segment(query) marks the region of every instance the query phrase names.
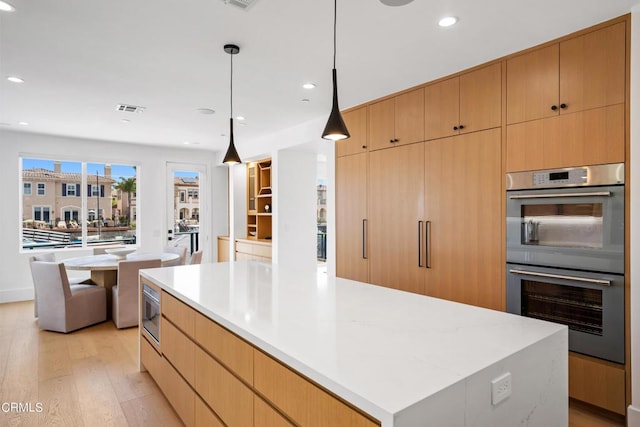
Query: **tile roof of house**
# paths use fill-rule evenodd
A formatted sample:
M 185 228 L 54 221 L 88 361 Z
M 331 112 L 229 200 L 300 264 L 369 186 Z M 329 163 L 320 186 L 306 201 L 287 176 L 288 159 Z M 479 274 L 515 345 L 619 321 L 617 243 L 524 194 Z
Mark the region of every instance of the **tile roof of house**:
M 31 169 L 27 169 L 23 170 L 23 179 L 32 179 L 55 180 L 80 181 L 82 180 L 82 175 L 79 173 L 57 172 L 42 168 L 35 168 Z M 105 183 L 113 183 L 116 181 L 111 178 L 107 178 L 99 175 L 99 182 Z

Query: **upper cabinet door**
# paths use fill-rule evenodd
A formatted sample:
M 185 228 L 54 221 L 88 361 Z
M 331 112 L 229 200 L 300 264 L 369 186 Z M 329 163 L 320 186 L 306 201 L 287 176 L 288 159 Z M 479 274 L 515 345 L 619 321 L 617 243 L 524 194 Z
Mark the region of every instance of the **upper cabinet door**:
M 421 88 L 369 105 L 369 149 L 374 150 L 424 141 L 424 89 Z
M 368 109 L 369 113 L 369 149 L 373 150 L 392 147 L 394 143 L 395 135 L 395 99 L 391 98 L 369 105 Z
M 626 50 L 625 35 L 625 21 L 572 39 L 560 44 L 560 104 L 565 106 L 560 109 L 560 113 L 570 113 L 600 107 L 623 103 L 625 99 L 625 54 Z
M 336 157 L 340 157 L 348 155 L 355 154 L 367 151 L 367 107 L 362 107 L 357 109 L 342 113 L 345 124 L 350 134 L 350 138 L 336 141 Z
M 516 123 L 623 103 L 625 99 L 625 71 L 626 35 L 625 22 L 621 22 L 608 27 L 512 58 L 507 61 L 507 124 Z
M 545 48 L 536 50 L 507 60 L 507 124 L 515 123 L 547 117 L 557 116 L 559 93 L 558 77 L 559 69 L 559 46 L 555 44 Z
M 395 97 L 395 145 L 401 145 L 424 141 L 424 89 L 420 88 Z
M 489 129 L 501 126 L 501 108 L 502 102 L 501 79 L 502 74 L 500 62 L 486 67 L 482 68 L 460 76 L 460 121 L 458 126 L 460 134 Z
M 454 135 L 458 133 L 459 119 L 459 77 L 451 78 L 425 87 L 425 139 L 430 140 Z

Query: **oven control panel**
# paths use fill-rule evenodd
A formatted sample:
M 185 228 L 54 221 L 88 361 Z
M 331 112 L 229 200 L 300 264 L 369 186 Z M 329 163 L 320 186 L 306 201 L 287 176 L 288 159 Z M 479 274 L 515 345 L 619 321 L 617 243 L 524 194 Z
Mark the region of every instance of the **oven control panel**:
M 586 183 L 588 179 L 588 173 L 586 168 L 576 168 L 568 170 L 549 171 L 533 172 L 533 186 L 547 186 L 551 184 L 563 184 L 578 185 Z

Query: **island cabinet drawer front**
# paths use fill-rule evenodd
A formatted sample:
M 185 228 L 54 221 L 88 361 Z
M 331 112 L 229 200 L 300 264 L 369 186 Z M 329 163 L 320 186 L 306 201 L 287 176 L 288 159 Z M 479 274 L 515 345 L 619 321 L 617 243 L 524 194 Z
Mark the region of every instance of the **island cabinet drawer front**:
M 299 425 L 312 427 L 329 426 L 371 427 L 380 425 L 330 394 L 263 353 L 256 350 L 254 354 L 254 388 L 263 395 L 283 412 Z
M 199 396 L 196 395 L 195 400 L 195 425 L 199 427 L 199 426 L 214 427 L 224 427 L 224 423 L 218 418 L 202 400 Z
M 253 425 L 253 405 L 254 393 L 238 379 L 215 360 L 200 348 L 196 348 L 196 383 L 196 390 L 203 399 L 215 412 L 228 427 L 244 427 Z
M 140 356 L 142 364 L 149 373 L 154 380 L 159 384 L 160 383 L 159 378 L 161 372 L 162 362 L 162 358 L 150 343 L 142 336 L 140 339 Z
M 253 348 L 241 339 L 213 321 L 196 312 L 195 325 L 195 336 L 196 342 L 228 368 L 250 385 L 253 384 Z
M 185 425 L 189 427 L 195 425 L 195 393 L 189 385 L 178 373 L 165 358 L 161 358 L 162 366 L 161 381 L 159 385 L 163 393 Z
M 255 423 L 254 427 L 292 427 L 295 426 L 273 408 L 259 397 L 255 395 L 254 400 L 254 415 Z
M 163 316 L 167 318 L 188 336 L 192 338 L 194 337 L 195 311 L 185 304 L 166 292 L 163 292 L 162 297 L 161 311 Z
M 189 384 L 194 385 L 195 371 L 195 344 L 171 323 L 162 317 L 161 329 L 162 333 L 161 341 L 163 344 L 163 354 L 188 382 Z

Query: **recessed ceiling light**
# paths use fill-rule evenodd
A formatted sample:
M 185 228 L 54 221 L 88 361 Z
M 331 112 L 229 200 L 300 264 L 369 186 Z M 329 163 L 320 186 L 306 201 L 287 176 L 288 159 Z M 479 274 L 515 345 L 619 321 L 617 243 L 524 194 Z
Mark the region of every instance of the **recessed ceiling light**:
M 245 117 L 243 116 L 237 116 L 236 119 L 240 121 L 246 120 L 245 119 Z
M 0 11 L 11 12 L 15 11 L 15 7 L 8 3 L 0 0 Z
M 7 77 L 7 80 L 11 82 L 18 83 L 23 83 L 24 81 L 24 80 L 18 77 L 14 76 L 11 76 Z
M 444 27 L 449 27 L 457 23 L 458 22 L 458 18 L 454 16 L 449 16 L 442 18 L 438 23 L 439 26 Z
M 306 83 L 301 86 L 305 89 L 312 89 L 316 87 L 317 86 L 313 83 L 309 82 L 310 83 Z
M 198 112 L 198 113 L 208 115 L 215 114 L 215 112 L 213 109 L 207 108 L 199 108 L 195 110 Z
M 305 102 L 306 103 L 310 102 L 310 99 L 305 98 L 301 100 L 301 102 Z
M 29 124 L 29 123 L 25 121 L 22 121 L 17 124 L 24 126 L 30 125 Z
M 403 6 L 407 4 L 412 2 L 414 0 L 380 0 L 381 2 L 382 3 L 388 6 L 394 6 L 392 7 L 399 6 Z
M 128 119 L 121 119 L 120 121 L 123 123 L 130 123 L 130 120 Z

